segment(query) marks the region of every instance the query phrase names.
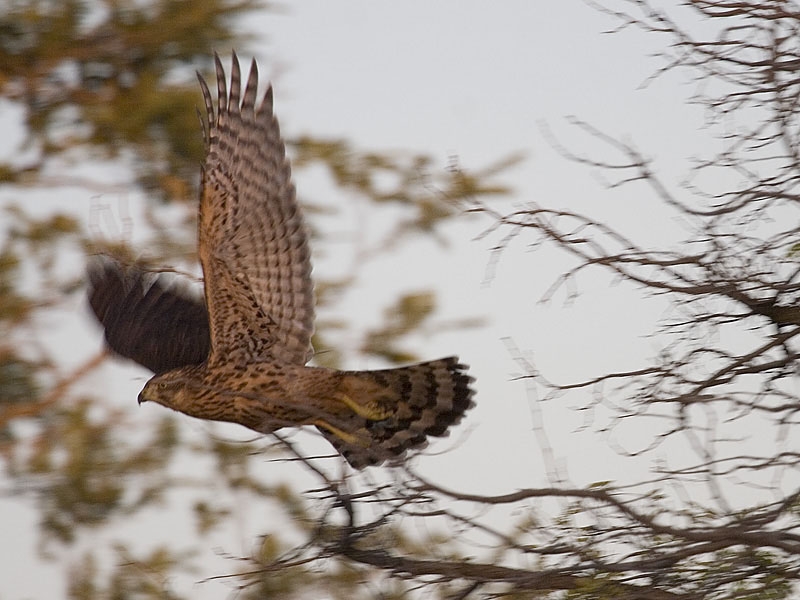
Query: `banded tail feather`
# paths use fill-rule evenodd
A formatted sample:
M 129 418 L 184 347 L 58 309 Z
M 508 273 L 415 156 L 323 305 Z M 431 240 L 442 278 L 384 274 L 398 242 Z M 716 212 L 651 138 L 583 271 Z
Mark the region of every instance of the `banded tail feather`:
M 347 443 L 338 436 L 320 427 L 321 432 L 355 469 L 359 469 L 403 457 L 408 450 L 425 448 L 429 437 L 447 437 L 450 427 L 460 422 L 466 411 L 474 405 L 471 385 L 473 378 L 467 374 L 467 366 L 460 363 L 455 356 L 427 362 L 398 368 L 370 371 L 346 371 L 345 375 L 357 377 L 393 391 L 396 401 L 392 415 L 380 420 L 361 419 L 360 426 L 367 432 L 371 443 L 367 446 Z

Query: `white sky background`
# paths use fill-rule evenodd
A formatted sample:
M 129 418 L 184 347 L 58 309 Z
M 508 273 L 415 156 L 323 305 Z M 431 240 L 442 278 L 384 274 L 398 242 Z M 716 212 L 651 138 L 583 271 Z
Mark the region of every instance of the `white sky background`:
M 684 105 L 693 88 L 674 74 L 638 89 L 659 64 L 647 57 L 664 41 L 640 34 L 602 35 L 614 22 L 577 0 L 556 2 L 380 1 L 305 0 L 286 4 L 284 14 L 268 13 L 249 19 L 247 26 L 261 37 L 253 47 L 263 77 L 274 82 L 277 114 L 287 138 L 303 134 L 347 138 L 359 149 L 422 151 L 435 157 L 442 170 L 453 155 L 465 169 L 477 169 L 519 150 L 527 155 L 526 161 L 497 180 L 514 186 L 516 192 L 505 208 L 533 200 L 550 207 L 589 212 L 654 245 L 681 240 L 680 225 L 641 188 L 608 193 L 592 172 L 557 155 L 539 129 L 544 121 L 569 148 L 609 156 L 596 142 L 565 124 L 564 116 L 575 115 L 610 134 L 632 141 L 646 154 L 657 157 L 667 181 L 684 176 L 687 156 L 715 147 L 702 128 L 702 111 Z M 338 316 L 377 324 L 385 304 L 402 291 L 435 287 L 440 299 L 436 322 L 476 316 L 488 318 L 488 327 L 414 337 L 414 350 L 425 359 L 457 353 L 476 377 L 477 405 L 450 439 L 431 447 L 436 451 L 458 445 L 446 455 L 422 457 L 417 464 L 423 473 L 461 491 L 492 494 L 549 484 L 533 426 L 532 401 L 523 384 L 509 381 L 518 370 L 502 339 L 509 337 L 551 378 L 561 382 L 637 366 L 657 349 L 657 340 L 645 339 L 665 307 L 628 286 L 610 287 L 606 275 L 580 278 L 579 299 L 567 307 L 563 291 L 547 306 L 537 301 L 569 263 L 555 251 L 527 252 L 522 238 L 505 253 L 488 285 L 485 279 L 491 246 L 499 239 L 474 240 L 490 223 L 480 218 L 463 218 L 443 227 L 448 247 L 425 241 L 362 266 L 361 281 L 370 282 L 346 295 Z M 0 498 L 1 599 L 55 597 L 70 559 L 42 564 L 36 559 L 37 517 L 22 497 Z M 585 417 L 570 410 L 580 399 L 543 406 L 546 429 L 559 463 L 578 486 L 601 480 L 631 481 L 646 475 L 649 463 L 619 460 L 604 437 L 579 430 Z M 53 335 L 63 344 L 70 363 L 78 364 L 100 347 L 100 337 L 83 306 L 75 305 L 81 319 L 52 318 L 64 327 Z M 100 369 L 86 385 L 106 390 L 116 406 L 133 405 L 146 372 L 120 363 Z M 171 539 L 192 533 L 188 515 L 152 513 L 152 523 L 119 527 L 119 538 L 137 537 L 144 549 L 160 535 L 166 518 Z M 351 262 L 358 249 L 343 243 L 341 251 L 315 257 L 315 274 L 334 275 Z M 263 519 L 214 543 L 233 554 L 248 551 Z M 295 179 L 300 197 L 322 202 L 329 188 L 322 178 L 301 170 Z M 365 227 L 384 228 L 392 224 L 374 222 L 355 200 L 348 221 L 339 224 L 345 241 Z M 199 598 L 219 598 L 222 584 L 193 585 L 198 575 L 175 582 L 175 591 Z M 129 205 L 135 230 L 138 198 L 109 195 L 100 200 L 115 209 Z M 614 442 L 636 447 L 649 432 L 624 431 Z M 69 202 L 88 223 L 93 200 L 79 196 Z M 102 539 L 89 532 L 71 552 L 73 558 Z M 275 472 L 275 481 L 291 476 L 296 465 L 264 465 Z M 159 406 L 138 408 L 143 428 Z M 380 364 L 350 362 L 349 368 L 378 368 Z M 228 49 L 219 48 L 224 64 L 229 67 Z M 193 422 L 185 426 L 199 431 L 204 425 Z

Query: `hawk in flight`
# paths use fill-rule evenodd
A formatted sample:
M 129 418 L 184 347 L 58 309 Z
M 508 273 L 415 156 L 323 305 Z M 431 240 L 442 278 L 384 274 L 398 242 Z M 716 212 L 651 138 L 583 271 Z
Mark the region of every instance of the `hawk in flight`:
M 234 52 L 229 91 L 220 58 L 215 54 L 217 93 L 216 110 L 207 83 L 199 75 L 207 121 L 203 123 L 207 152 L 202 174 L 198 226 L 198 251 L 204 276 L 204 302 L 170 286 L 144 270 L 106 258 L 90 264 L 90 306 L 104 328 L 107 345 L 118 354 L 135 361 L 156 373 L 139 393 L 139 402 L 151 401 L 197 418 L 238 423 L 263 434 L 288 426 L 315 425 L 355 469 L 402 456 L 407 450 L 424 446 L 428 436 L 444 436 L 473 404 L 467 367 L 452 357 L 400 368 L 371 371 L 343 371 L 305 366 L 312 356 L 314 305 L 307 235 L 276 118 L 271 86 L 257 103 L 258 72 L 254 60 L 243 90 L 239 62 Z

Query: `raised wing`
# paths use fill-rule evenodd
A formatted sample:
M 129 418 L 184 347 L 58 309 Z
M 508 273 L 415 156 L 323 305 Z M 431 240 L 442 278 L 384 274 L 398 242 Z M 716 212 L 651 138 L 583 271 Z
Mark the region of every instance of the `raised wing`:
M 163 278 L 133 266 L 124 266 L 112 259 L 104 257 L 90 261 L 88 272 L 90 284 L 89 303 L 96 317 L 104 328 L 107 345 L 116 353 L 132 360 L 158 374 L 180 367 L 203 362 L 209 354 L 210 342 L 207 312 L 201 298 L 196 298 L 164 283 Z
M 225 74 L 219 58 L 215 53 L 218 100 L 216 115 L 209 89 L 202 77 L 198 75 L 204 96 L 208 126 L 206 133 L 208 149 L 203 171 L 199 225 L 199 253 L 205 277 L 205 294 L 210 323 L 211 341 L 209 363 L 275 360 L 304 365 L 313 354 L 310 341 L 313 333 L 313 296 L 310 259 L 306 231 L 291 179 L 290 167 L 273 109 L 272 89 L 268 88 L 260 105 L 256 107 L 258 76 L 256 62 L 252 66 L 242 98 L 239 60 L 233 53 L 230 94 L 226 89 Z

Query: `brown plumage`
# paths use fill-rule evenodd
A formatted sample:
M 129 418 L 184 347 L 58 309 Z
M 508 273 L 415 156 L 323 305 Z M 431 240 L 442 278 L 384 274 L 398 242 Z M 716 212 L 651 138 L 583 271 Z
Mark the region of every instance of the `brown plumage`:
M 126 266 L 108 257 L 98 257 L 90 263 L 88 271 L 90 287 L 89 298 L 90 306 L 104 329 L 106 344 L 116 353 L 132 360 L 158 374 L 188 365 L 199 364 L 207 359 L 210 349 L 210 338 L 207 311 L 203 301 L 173 286 L 167 287 L 160 278 L 135 266 Z
M 199 254 L 205 280 L 205 303 L 140 269 L 103 258 L 90 265 L 90 306 L 105 329 L 106 342 L 116 352 L 156 372 L 139 395 L 140 402 L 153 401 L 197 418 L 235 422 L 265 434 L 286 426 L 315 425 L 354 468 L 360 468 L 402 456 L 408 449 L 423 447 L 428 436 L 444 436 L 473 403 L 467 368 L 452 357 L 400 368 L 375 371 L 342 371 L 304 366 L 313 354 L 310 341 L 313 331 L 313 301 L 310 259 L 306 231 L 291 179 L 291 170 L 272 108 L 271 87 L 256 107 L 258 76 L 254 61 L 243 93 L 239 63 L 234 53 L 229 93 L 221 63 L 215 54 L 218 100 L 216 111 L 206 82 L 199 77 L 205 103 L 207 155 L 203 170 L 199 212 Z

